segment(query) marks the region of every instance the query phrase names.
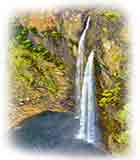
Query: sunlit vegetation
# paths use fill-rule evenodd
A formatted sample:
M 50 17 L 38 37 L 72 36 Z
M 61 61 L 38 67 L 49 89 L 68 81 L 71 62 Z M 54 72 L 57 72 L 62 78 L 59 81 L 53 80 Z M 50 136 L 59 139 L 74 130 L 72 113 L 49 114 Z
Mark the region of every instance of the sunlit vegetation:
M 128 103 L 126 103 L 124 99 L 122 100 L 123 95 L 124 97 L 124 91 L 126 88 L 119 83 L 116 83 L 112 88 L 108 90 L 104 90 L 102 94 L 101 93 L 101 97 L 99 100 L 99 105 L 101 112 L 101 117 L 102 124 L 105 129 L 105 131 L 104 138 L 109 148 L 111 148 L 113 152 L 114 151 L 120 152 L 124 150 L 124 148 L 126 148 L 129 142 L 128 122 L 129 111 L 128 108 Z
M 49 11 L 41 14 L 32 13 L 27 16 L 18 16 L 13 20 L 11 25 L 12 31 L 9 42 L 9 54 L 10 52 L 9 60 L 10 62 L 9 67 L 11 79 L 10 83 L 12 95 L 12 101 L 13 107 L 11 110 L 11 126 L 14 126 L 21 122 L 25 119 L 41 112 L 50 110 L 59 112 L 74 111 L 75 107 L 75 98 L 74 89 L 75 85 L 74 72 L 80 34 L 88 14 L 91 16 L 91 22 L 89 30 L 87 33 L 85 45 L 86 46 L 84 58 L 86 62 L 90 49 L 96 49 L 95 62 L 97 100 L 100 123 L 103 135 L 103 142 L 105 145 L 107 150 L 112 153 L 121 153 L 127 151 L 129 144 L 129 128 L 128 123 L 129 119 L 129 102 L 130 98 L 128 95 L 128 82 L 129 78 L 128 65 L 128 51 L 129 47 L 128 36 L 128 30 L 123 17 L 122 13 L 113 10 L 97 11 L 96 9 L 90 10 L 81 10 L 64 10 L 63 13 L 57 14 Z M 50 43 L 46 48 L 45 43 Z M 65 51 L 66 52 L 61 54 L 61 51 Z M 71 58 L 71 61 L 67 61 Z

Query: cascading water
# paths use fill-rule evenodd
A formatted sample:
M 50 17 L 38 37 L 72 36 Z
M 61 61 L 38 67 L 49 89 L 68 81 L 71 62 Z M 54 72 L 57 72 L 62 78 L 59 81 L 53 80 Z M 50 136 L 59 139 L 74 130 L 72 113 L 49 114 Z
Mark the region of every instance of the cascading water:
M 78 134 L 76 136 L 77 139 L 81 139 L 89 143 L 95 144 L 98 140 L 99 136 L 97 132 L 96 121 L 96 87 L 94 75 L 94 68 L 93 64 L 94 58 L 94 51 L 91 51 L 86 64 L 83 76 L 83 61 L 84 47 L 84 43 L 86 32 L 89 26 L 90 16 L 87 21 L 85 30 L 84 30 L 82 35 L 80 39 L 79 46 L 77 63 L 77 67 L 76 86 L 76 91 L 77 105 L 79 106 L 80 112 L 79 111 L 80 126 Z M 83 82 L 82 87 L 80 86 L 82 80 Z
M 80 105 L 81 91 L 81 84 L 83 80 L 83 66 L 84 68 L 83 63 L 84 47 L 85 38 L 87 30 L 88 30 L 90 21 L 90 17 L 88 17 L 86 24 L 86 26 L 80 38 L 78 50 L 78 54 L 76 66 L 76 102 L 77 116 L 79 116 L 80 109 L 79 111 L 80 106 L 78 105 Z

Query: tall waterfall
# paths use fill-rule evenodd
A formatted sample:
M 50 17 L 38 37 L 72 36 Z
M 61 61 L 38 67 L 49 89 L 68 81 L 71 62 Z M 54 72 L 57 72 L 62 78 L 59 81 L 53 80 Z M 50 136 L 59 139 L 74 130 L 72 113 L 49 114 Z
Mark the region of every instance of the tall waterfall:
M 97 140 L 97 128 L 95 122 L 96 124 L 96 89 L 94 73 L 94 68 L 93 64 L 94 60 L 94 51 L 91 51 L 90 55 L 89 56 L 85 67 L 84 74 L 83 73 L 83 61 L 84 47 L 84 43 L 86 32 L 89 26 L 89 24 L 90 18 L 88 18 L 85 29 L 82 34 L 80 39 L 79 46 L 77 61 L 77 65 L 76 86 L 76 92 L 77 104 L 79 108 L 80 112 L 78 112 L 80 121 L 80 126 L 78 134 L 76 136 L 77 139 L 81 139 L 89 143 L 95 144 Z M 83 82 L 81 86 L 81 84 L 82 80 Z
M 80 105 L 79 107 L 81 95 L 81 86 L 83 79 L 83 66 L 84 68 L 83 62 L 84 48 L 85 48 L 84 45 L 86 33 L 89 27 L 90 19 L 90 17 L 88 17 L 86 24 L 86 26 L 80 38 L 78 50 L 78 54 L 76 66 L 76 107 L 78 115 L 79 113 L 80 109 L 79 111 Z

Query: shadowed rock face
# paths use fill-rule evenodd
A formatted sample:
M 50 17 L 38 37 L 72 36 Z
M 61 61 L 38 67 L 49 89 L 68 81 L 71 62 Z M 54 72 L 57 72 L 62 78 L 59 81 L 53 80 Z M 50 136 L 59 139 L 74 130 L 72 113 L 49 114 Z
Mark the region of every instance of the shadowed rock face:
M 48 110 L 56 112 L 57 111 L 63 112 L 64 111 L 75 111 L 74 100 L 75 100 L 74 93 L 75 60 L 77 56 L 78 44 L 80 37 L 85 25 L 86 19 L 90 14 L 91 20 L 90 26 L 86 35 L 84 59 L 84 63 L 85 63 L 89 54 L 92 49 L 95 49 L 95 67 L 97 99 L 98 111 L 104 139 L 104 142 L 109 150 L 123 151 L 128 142 L 116 142 L 121 135 L 120 131 L 127 131 L 126 122 L 121 123 L 116 119 L 116 115 L 120 110 L 124 111 L 122 96 L 123 97 L 128 93 L 121 93 L 115 97 L 121 100 L 117 100 L 117 103 L 112 101 L 110 103 L 106 102 L 104 106 L 100 106 L 100 101 L 106 99 L 107 100 L 111 98 L 101 95 L 106 91 L 110 92 L 114 88 L 114 84 L 120 82 L 122 83 L 120 89 L 126 91 L 127 82 L 126 82 L 128 75 L 127 63 L 128 53 L 128 29 L 122 15 L 120 16 L 115 12 L 110 10 L 106 12 L 106 11 L 94 9 L 70 9 L 72 10 L 65 9 L 57 14 L 53 13 L 50 14 L 42 20 L 37 16 L 31 15 L 31 20 L 28 16 L 29 24 L 21 22 L 22 26 L 30 26 L 30 22 L 34 22 L 31 25 L 36 27 L 40 33 L 46 30 L 46 27 L 52 28 L 49 33 L 53 31 L 53 30 L 62 33 L 62 37 L 54 38 L 46 36 L 45 38 L 40 36 L 40 34 L 29 34 L 28 39 L 33 41 L 34 47 L 39 43 L 43 44 L 51 53 L 63 59 L 68 66 L 68 70 L 67 74 L 61 72 L 57 67 L 50 63 L 47 65 L 51 73 L 59 82 L 60 89 L 59 95 L 56 91 L 57 98 L 51 94 L 49 95 L 46 90 L 39 92 L 36 90 L 31 94 L 31 102 L 32 102 L 32 95 L 36 95 L 33 101 L 38 102 L 38 97 L 40 107 L 34 103 L 29 105 L 23 106 L 22 102 L 26 102 L 26 97 L 16 102 L 21 102 L 17 110 L 13 107 L 16 113 L 12 111 L 13 119 L 17 120 L 21 115 L 22 119 L 29 118 L 29 110 L 32 115 Z M 19 127 L 12 129 L 12 133 L 13 141 L 22 148 L 39 151 L 37 150 L 67 150 L 71 151 L 75 150 L 83 152 L 84 150 L 93 153 L 96 149 L 92 146 L 83 142 L 72 139 L 73 134 L 79 123 L 70 116 L 67 113 L 56 114 L 49 112 L 43 115 L 36 116 L 26 121 Z M 18 89 L 22 94 L 26 92 L 22 92 L 23 83 L 21 83 L 21 87 Z M 41 61 L 40 66 L 44 66 L 45 63 Z M 27 114 L 24 118 L 23 110 Z M 45 74 L 49 77 L 48 70 Z M 73 100 L 68 98 L 73 95 Z M 42 96 L 47 98 L 40 99 Z M 45 27 L 41 24 L 45 23 Z M 14 118 L 16 114 L 18 118 Z M 46 67 L 42 67 L 43 70 Z M 72 104 L 69 104 L 72 100 Z M 64 114 L 64 118 L 62 118 Z M 21 118 L 19 122 L 21 122 Z
M 52 54 L 56 54 L 58 56 L 63 57 L 63 58 L 67 64 L 75 65 L 73 64 L 75 64 L 75 60 L 70 54 L 68 48 L 68 44 L 65 38 L 61 37 L 63 38 L 58 38 L 60 39 L 53 41 L 55 40 L 51 37 L 47 38 L 49 39 L 44 39 L 44 45 Z
M 104 154 L 104 152 L 98 149 L 94 146 L 83 141 L 78 140 L 74 139 L 74 136 L 78 129 L 79 125 L 79 120 L 75 119 L 74 120 L 74 116 L 72 112 L 65 113 L 57 112 L 46 112 L 44 113 L 36 116 L 24 121 L 20 126 L 10 130 L 10 140 L 11 138 L 13 144 L 16 144 L 16 148 L 17 147 L 21 149 L 31 151 L 35 151 L 35 153 L 49 151 L 62 152 L 77 154 L 82 154 L 86 153 L 93 154 Z

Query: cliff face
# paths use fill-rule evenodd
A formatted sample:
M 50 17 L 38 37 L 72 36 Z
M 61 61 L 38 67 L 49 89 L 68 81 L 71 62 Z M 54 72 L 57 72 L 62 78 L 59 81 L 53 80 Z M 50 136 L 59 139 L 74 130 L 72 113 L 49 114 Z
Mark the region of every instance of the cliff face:
M 17 125 L 25 119 L 39 113 L 47 110 L 60 112 L 73 111 L 75 110 L 75 95 L 74 90 L 75 86 L 75 67 L 78 50 L 78 43 L 87 18 L 89 15 L 91 18 L 90 26 L 87 32 L 85 44 L 85 53 L 84 58 L 85 62 L 91 50 L 94 49 L 96 53 L 95 57 L 96 81 L 97 101 L 100 120 L 100 124 L 103 129 L 104 142 L 109 150 L 113 152 L 121 152 L 122 148 L 127 148 L 128 142 L 127 120 L 128 118 L 128 104 L 126 104 L 125 99 L 128 98 L 128 49 L 129 44 L 127 23 L 120 11 L 96 9 L 63 9 L 65 10 L 51 11 L 47 11 L 43 13 L 30 12 L 17 15 L 16 19 L 12 25 L 13 31 L 10 40 L 10 45 L 9 49 L 10 55 L 10 69 L 9 71 L 11 75 L 10 87 L 12 88 L 11 93 L 12 101 L 10 105 L 10 112 L 11 126 Z

